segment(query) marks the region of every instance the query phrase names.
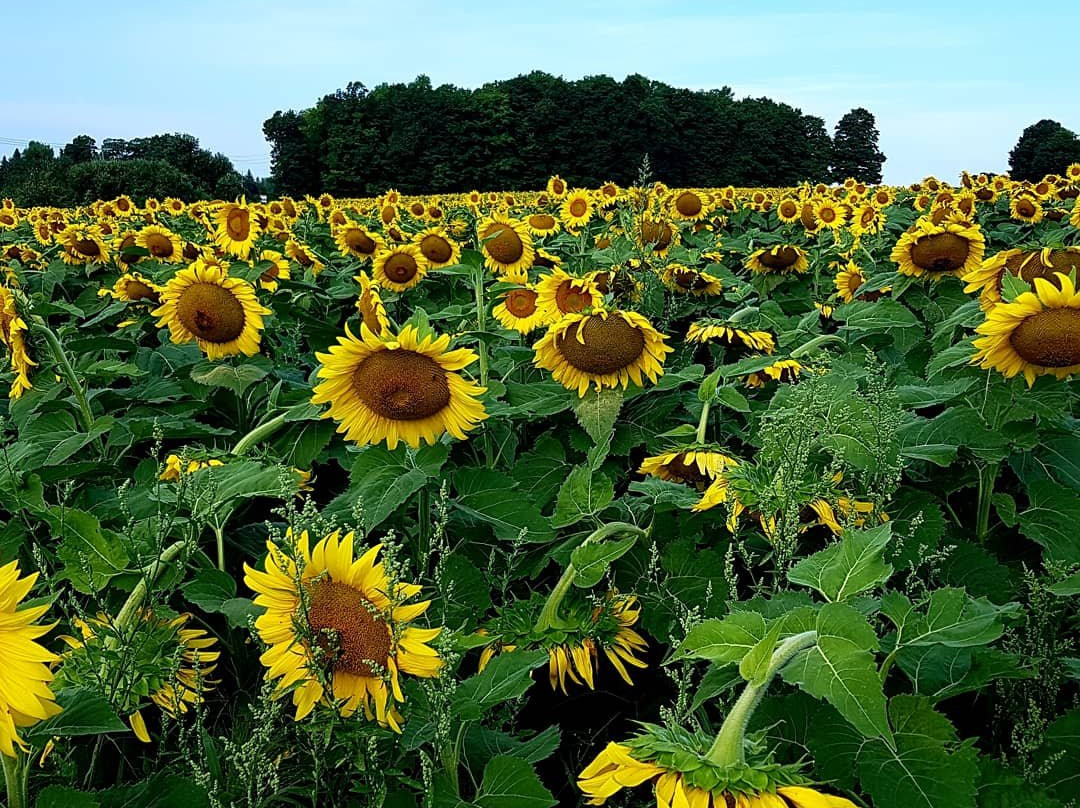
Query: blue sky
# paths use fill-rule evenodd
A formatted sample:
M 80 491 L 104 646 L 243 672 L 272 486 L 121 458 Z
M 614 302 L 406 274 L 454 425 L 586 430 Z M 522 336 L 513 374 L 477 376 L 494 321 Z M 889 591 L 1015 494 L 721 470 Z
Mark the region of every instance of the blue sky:
M 961 170 L 1006 170 L 1008 152 L 1024 127 L 1046 116 L 1080 132 L 1080 72 L 1070 44 L 1080 26 L 1080 4 L 1072 0 L 1041 2 L 833 2 L 814 12 L 809 3 L 777 0 L 768 3 L 654 0 L 507 2 L 476 0 L 467 5 L 417 0 L 406 2 L 195 0 L 154 3 L 120 0 L 92 5 L 82 0 L 21 0 L 5 16 L 7 25 L 28 35 L 4 36 L 5 75 L 0 92 L 0 155 L 31 138 L 62 145 L 78 134 L 128 138 L 168 131 L 190 131 L 207 147 L 231 156 L 239 169 L 266 175 L 270 157 L 260 124 L 277 109 L 302 108 L 354 79 L 371 86 L 429 75 L 433 82 L 471 87 L 538 68 L 570 79 L 603 72 L 619 79 L 634 72 L 678 86 L 705 88 L 731 86 L 737 97 L 765 95 L 824 118 L 830 132 L 841 114 L 858 105 L 876 114 L 887 182 L 908 183 L 930 173 L 953 180 Z

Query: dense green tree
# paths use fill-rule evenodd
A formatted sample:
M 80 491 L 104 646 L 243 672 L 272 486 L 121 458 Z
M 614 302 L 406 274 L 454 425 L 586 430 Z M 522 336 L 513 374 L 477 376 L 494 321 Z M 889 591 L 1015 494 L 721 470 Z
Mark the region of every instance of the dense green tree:
M 61 157 L 73 163 L 79 163 L 86 162 L 98 158 L 98 150 L 95 138 L 86 135 L 77 136 L 61 150 Z
M 1080 138 L 1073 132 L 1058 122 L 1048 119 L 1043 119 L 1025 129 L 1009 156 L 1010 174 L 1013 179 L 1020 180 L 1038 181 L 1048 174 L 1062 174 L 1071 163 L 1080 163 Z
M 196 179 L 164 160 L 156 159 L 133 158 L 122 160 L 98 160 L 71 166 L 66 175 L 76 204 L 84 204 L 100 199 L 110 199 L 125 193 L 138 203 L 149 197 L 162 198 L 173 196 L 189 201 L 211 196 L 211 190 Z
M 882 182 L 882 167 L 886 158 L 878 146 L 879 135 L 874 115 L 864 108 L 858 106 L 845 114 L 837 123 L 832 141 L 831 166 L 832 181 L 841 182 L 849 177 L 865 183 L 876 184 Z

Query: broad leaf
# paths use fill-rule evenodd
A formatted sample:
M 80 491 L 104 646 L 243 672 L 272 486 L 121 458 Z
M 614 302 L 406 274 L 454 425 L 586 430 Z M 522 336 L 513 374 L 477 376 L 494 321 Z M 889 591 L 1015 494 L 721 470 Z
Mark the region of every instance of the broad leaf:
M 788 580 L 815 589 L 830 601 L 839 602 L 874 588 L 885 582 L 893 572 L 892 566 L 882 560 L 882 556 L 891 539 L 891 525 L 887 523 L 868 530 L 846 530 L 840 541 L 799 562 L 788 571 Z

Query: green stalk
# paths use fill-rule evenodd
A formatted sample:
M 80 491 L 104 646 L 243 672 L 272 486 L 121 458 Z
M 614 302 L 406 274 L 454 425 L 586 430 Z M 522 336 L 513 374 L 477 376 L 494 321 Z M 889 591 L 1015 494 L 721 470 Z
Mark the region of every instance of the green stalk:
M 990 507 L 1000 463 L 991 463 L 978 469 L 979 480 L 978 485 L 978 507 L 976 536 L 979 543 L 983 542 L 989 531 Z
M 478 347 L 480 386 L 486 390 L 488 383 L 489 374 L 487 344 L 482 334 L 486 331 L 486 305 L 484 291 L 484 268 L 480 266 L 475 269 L 473 280 L 476 310 L 477 328 L 480 333 L 478 340 Z M 483 441 L 486 465 L 489 469 L 494 466 L 493 449 L 490 433 L 485 429 L 483 433 Z
M 84 430 L 88 432 L 92 429 L 94 418 L 87 397 L 71 363 L 58 337 L 43 321 L 35 320 L 33 327 L 45 340 L 59 372 L 75 396 L 78 404 L 80 420 Z
M 836 335 L 824 334 L 813 338 L 790 352 L 789 356 L 793 359 L 798 359 L 812 352 L 821 346 L 833 342 L 843 342 L 843 339 Z
M 164 549 L 158 558 L 143 568 L 141 576 L 117 616 L 116 620 L 117 634 L 122 633 L 144 601 L 150 587 L 154 584 L 161 573 L 181 552 L 188 544 L 184 541 L 178 541 Z
M 10 757 L 0 752 L 0 761 L 2 761 L 3 770 L 7 796 L 7 808 L 28 808 L 28 766 L 24 766 L 20 753 L 15 757 Z
M 422 572 L 427 573 L 430 551 L 430 521 L 431 511 L 430 494 L 425 484 L 419 491 L 417 520 L 418 518 L 418 562 L 421 566 Z
M 696 433 L 696 441 L 699 445 L 705 443 L 705 436 L 710 409 L 711 401 L 707 401 L 703 403 L 702 411 Z
M 707 760 L 717 766 L 729 766 L 745 765 L 745 733 L 751 717 L 764 695 L 776 673 L 798 653 L 815 645 L 818 639 L 817 631 L 807 631 L 788 638 L 781 643 L 773 653 L 765 675 L 759 683 L 748 683 L 725 719 L 707 754 Z
M 576 571 L 571 561 L 567 566 L 545 603 L 534 627 L 535 632 L 542 632 L 549 628 L 559 628 L 563 626 L 563 621 L 558 615 L 558 609 L 566 595 L 570 591 L 575 579 Z M 634 533 L 641 539 L 648 535 L 646 531 L 624 522 L 615 522 L 600 527 L 587 537 L 579 547 L 583 547 L 590 543 L 602 540 L 618 533 Z
M 256 427 L 243 436 L 237 443 L 232 451 L 233 455 L 239 456 L 247 452 L 252 446 L 271 435 L 284 425 L 286 418 L 286 413 L 281 413 Z

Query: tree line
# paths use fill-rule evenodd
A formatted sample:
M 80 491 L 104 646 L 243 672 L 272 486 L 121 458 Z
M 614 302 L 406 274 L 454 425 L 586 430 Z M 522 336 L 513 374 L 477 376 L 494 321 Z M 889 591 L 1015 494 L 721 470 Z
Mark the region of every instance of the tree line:
M 539 71 L 469 89 L 448 85 L 434 86 L 425 75 L 409 83 L 382 84 L 370 90 L 357 82 L 324 97 L 308 110 L 277 111 L 262 127 L 271 147 L 273 180 L 277 191 L 294 195 L 324 191 L 339 195 L 372 195 L 394 186 L 405 193 L 466 191 L 472 189 L 533 189 L 543 187 L 549 176 L 558 173 L 576 185 L 595 187 L 609 180 L 625 185 L 633 181 L 646 153 L 656 177 L 673 186 L 782 185 L 856 177 L 867 182 L 880 182 L 884 155 L 879 151 L 873 115 L 864 109 L 853 110 L 840 121 L 831 139 L 822 119 L 767 98 L 736 99 L 730 88 L 707 90 L 680 89 L 634 74 L 620 82 L 603 75 L 568 81 Z

